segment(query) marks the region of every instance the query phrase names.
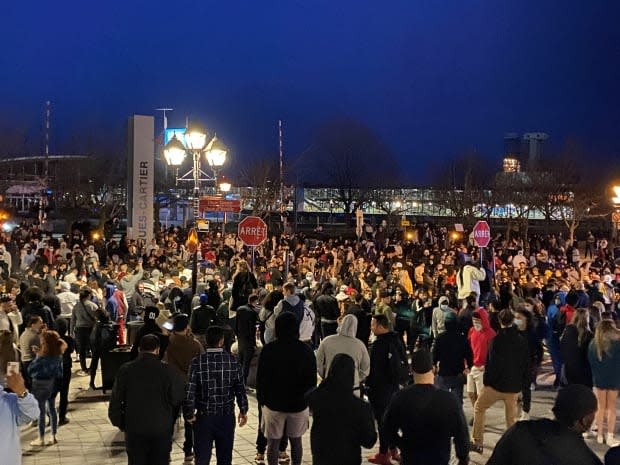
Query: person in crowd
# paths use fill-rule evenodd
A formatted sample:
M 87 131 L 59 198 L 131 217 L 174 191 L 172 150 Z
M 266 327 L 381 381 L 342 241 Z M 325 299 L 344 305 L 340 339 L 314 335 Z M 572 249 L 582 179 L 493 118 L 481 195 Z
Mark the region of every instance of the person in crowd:
M 168 345 L 168 336 L 163 333 L 157 322 L 160 312 L 158 307 L 153 307 L 149 306 L 144 309 L 143 318 L 144 323 L 137 333 L 135 341 L 132 347 L 132 358 L 136 358 L 139 352 L 140 342 L 143 337 L 149 334 L 153 334 L 160 340 L 160 344 L 158 348 L 158 354 L 161 360 L 164 356 Z
M 526 341 L 528 345 L 529 362 L 528 367 L 528 382 L 523 385 L 521 390 L 522 400 L 522 412 L 519 420 L 528 420 L 531 407 L 531 391 L 536 382 L 538 370 L 542 363 L 543 355 L 543 351 L 542 340 L 538 338 L 534 325 L 532 312 L 528 310 L 523 306 L 518 306 L 515 312 L 514 323 L 519 333 Z
M 62 365 L 63 369 L 62 380 L 59 387 L 59 397 L 60 395 L 58 414 L 59 419 L 58 423 L 60 427 L 68 423 L 67 413 L 69 400 L 69 389 L 72 376 L 72 355 L 75 351 L 75 341 L 68 333 L 68 323 L 66 319 L 58 319 L 56 323 L 59 335 L 66 345 L 66 348 L 62 355 Z
M 333 357 L 327 373 L 319 387 L 310 392 L 308 396 L 308 403 L 313 419 L 310 439 L 313 465 L 361 465 L 361 447 L 370 448 L 376 443 L 377 437 L 371 406 L 352 390 L 357 371 L 354 359 L 345 353 L 338 353 Z
M 566 294 L 565 292 L 559 292 L 553 296 L 552 302 L 546 309 L 548 330 L 546 342 L 551 358 L 555 379 L 553 385 L 556 388 L 560 386 L 562 382 L 562 367 L 563 363 L 561 353 L 560 344 L 560 340 L 564 330 L 564 325 L 560 324 L 560 308 L 564 305 L 564 301 Z
M 295 292 L 295 284 L 288 282 L 283 285 L 282 290 L 284 297 L 275 307 L 272 314 L 265 321 L 265 340 L 267 344 L 275 339 L 275 321 L 281 312 L 288 312 L 293 314 L 300 325 L 304 315 L 304 302 Z
M 276 340 L 264 346 L 259 358 L 257 374 L 257 399 L 262 408 L 262 420 L 261 427 L 265 436 L 268 440 L 267 455 L 267 465 L 274 465 L 278 464 L 280 440 L 286 433 L 291 444 L 291 465 L 300 465 L 303 457 L 302 438 L 308 427 L 309 413 L 305 394 L 316 385 L 316 377 L 317 369 L 315 356 L 310 347 L 299 340 L 299 324 L 296 317 L 292 312 L 284 311 L 276 318 L 275 327 Z
M 173 326 L 172 333 L 169 338 L 169 343 L 163 360 L 168 363 L 183 380 L 187 385 L 190 365 L 193 359 L 201 355 L 204 351 L 203 347 L 198 340 L 194 338 L 189 327 L 189 317 L 185 314 L 179 313 L 173 316 Z M 185 422 L 184 429 L 185 439 L 183 445 L 183 449 L 186 461 L 191 461 L 194 457 L 194 445 L 193 426 L 190 422 Z M 178 416 L 178 410 L 175 415 L 175 420 Z
M 168 465 L 170 460 L 174 417 L 184 398 L 184 384 L 182 379 L 168 366 L 159 360 L 160 339 L 155 334 L 147 334 L 141 338 L 139 349 L 140 353 L 138 358 L 121 366 L 116 376 L 108 409 L 108 416 L 112 424 L 125 433 L 125 444 L 129 465 Z
M 95 317 L 96 321 L 90 334 L 89 345 L 92 353 L 91 362 L 89 370 L 90 380 L 89 385 L 90 389 L 94 390 L 98 389 L 95 385 L 95 380 L 100 360 L 104 352 L 113 349 L 116 345 L 116 334 L 109 325 L 110 321 L 108 312 L 99 306 L 95 311 Z
M 367 394 L 372 407 L 375 418 L 378 424 L 379 446 L 379 452 L 369 457 L 368 462 L 383 465 L 391 465 L 391 458 L 395 459 L 399 456 L 394 444 L 388 442 L 383 426 L 384 413 L 394 394 L 398 391 L 402 381 L 399 371 L 401 365 L 408 368 L 408 362 L 405 351 L 396 333 L 390 330 L 390 322 L 385 314 L 374 314 L 371 323 L 371 329 L 376 338 L 370 349 L 370 372 L 366 381 Z
M 237 262 L 236 271 L 232 279 L 233 281 L 231 299 L 229 305 L 229 318 L 234 318 L 236 310 L 239 306 L 247 304 L 249 296 L 254 293 L 258 286 L 256 279 L 253 273 L 251 272 L 247 261 L 242 259 Z
M 431 329 L 433 338 L 435 339 L 441 334 L 445 331 L 445 320 L 449 314 L 456 316 L 455 310 L 450 307 L 449 300 L 448 296 L 441 296 L 438 301 L 438 306 L 433 309 L 432 318 L 432 324 Z
M 72 311 L 74 307 L 79 301 L 79 297 L 76 293 L 71 291 L 71 285 L 65 281 L 59 282 L 60 292 L 56 295 L 59 300 L 61 310 L 60 317 L 71 318 Z
M 395 394 L 387 407 L 383 423 L 384 433 L 388 442 L 397 445 L 401 452 L 401 465 L 448 465 L 450 458 L 451 440 L 453 437 L 458 464 L 468 464 L 469 448 L 468 430 L 461 404 L 454 395 L 442 390 L 436 389 L 434 385 L 433 365 L 430 352 L 425 349 L 420 349 L 412 353 L 412 365 L 414 384 Z
M 241 428 L 247 421 L 248 402 L 243 383 L 241 367 L 235 358 L 224 350 L 224 331 L 221 327 L 213 326 L 208 329 L 206 334 L 207 348 L 205 353 L 193 359 L 190 366 L 188 383 L 183 408 L 185 421 L 194 424 L 196 465 L 209 465 L 214 442 L 218 464 L 227 465 L 232 464 L 232 455 L 235 425 L 234 405 L 235 399 L 240 410 L 236 420 Z
M 47 327 L 51 329 L 54 328 L 54 317 L 49 307 L 43 304 L 43 292 L 37 286 L 30 286 L 24 293 L 25 305 L 22 310 L 22 321 L 27 322 L 31 316 L 40 316 L 43 320 Z
M 0 389 L 0 449 L 2 452 L 2 459 L 6 464 L 21 465 L 22 461 L 22 452 L 20 438 L 21 433 L 20 428 L 30 422 L 39 418 L 40 414 L 39 404 L 37 400 L 26 388 L 24 379 L 19 372 L 8 373 L 6 380 L 6 389 Z
M 40 414 L 38 422 L 38 438 L 31 441 L 30 445 L 38 447 L 57 443 L 58 416 L 55 403 L 59 388 L 62 382 L 63 373 L 62 362 L 62 355 L 66 348 L 66 344 L 55 331 L 46 330 L 40 334 L 40 345 L 37 351 L 37 356 L 28 367 L 28 373 L 32 381 L 32 391 L 39 405 Z M 46 421 L 48 413 L 50 418 L 51 438 L 45 439 Z
M 199 298 L 199 306 L 192 309 L 192 313 L 190 319 L 190 327 L 193 335 L 200 341 L 203 346 L 206 346 L 206 332 L 209 327 L 217 325 L 216 308 L 209 304 L 209 298 L 207 294 L 201 294 Z
M 597 401 L 595 396 L 588 387 L 578 384 L 572 384 L 559 390 L 554 403 L 553 409 L 554 419 L 543 419 L 517 422 L 503 434 L 495 447 L 487 465 L 521 465 L 544 464 L 582 465 L 602 465 L 601 461 L 585 443 L 582 434 L 591 428 L 597 409 Z
M 97 305 L 91 301 L 92 291 L 89 287 L 83 287 L 80 291 L 79 296 L 79 300 L 72 310 L 71 323 L 71 327 L 75 334 L 78 351 L 81 370 L 80 375 L 90 375 L 90 371 L 86 364 L 87 354 L 91 351 L 90 344 L 90 337 L 97 320 L 96 315 Z
M 354 362 L 355 368 L 354 384 L 351 388 L 360 396 L 361 383 L 366 379 L 370 371 L 370 358 L 367 349 L 363 342 L 356 338 L 358 320 L 352 315 L 345 315 L 340 324 L 337 330 L 337 334 L 329 336 L 323 339 L 318 349 L 316 354 L 318 374 L 321 378 L 325 378 L 330 371 L 330 367 L 336 355 L 341 354 L 348 354 Z
M 313 308 L 320 319 L 320 323 L 321 333 L 323 338 L 335 334 L 338 326 L 338 320 L 340 313 L 338 303 L 334 295 L 334 287 L 330 282 L 326 282 L 323 286 L 320 294 L 315 297 Z
M 27 323 L 26 328 L 19 338 L 19 343 L 21 354 L 21 369 L 28 389 L 32 387 L 31 378 L 28 371 L 29 366 L 35 358 L 40 347 L 40 335 L 46 328 L 44 321 L 40 316 L 31 316 Z
M 473 441 L 471 445 L 471 450 L 478 453 L 483 453 L 483 444 L 486 410 L 498 401 L 503 401 L 505 407 L 506 423 L 507 430 L 513 425 L 516 419 L 518 396 L 525 384 L 529 384 L 529 354 L 527 342 L 518 332 L 514 324 L 514 315 L 509 309 L 505 309 L 500 312 L 499 318 L 501 329 L 490 343 L 483 379 L 484 386 L 474 406 Z
M 476 295 L 476 305 L 481 294 L 480 289 L 480 282 L 484 280 L 486 276 L 486 272 L 480 264 L 472 263 L 470 259 L 466 259 L 465 263 L 459 270 L 457 274 L 457 280 L 458 298 L 461 303 L 460 307 L 462 308 L 466 303 L 466 298 L 473 293 Z
M 456 315 L 453 311 L 445 315 L 444 324 L 445 331 L 440 334 L 434 341 L 432 347 L 432 356 L 434 372 L 437 374 L 437 386 L 441 389 L 453 393 L 461 405 L 463 404 L 463 388 L 467 375 L 473 366 L 473 356 L 471 347 L 465 335 L 460 332 Z
M 473 408 L 484 386 L 483 379 L 490 343 L 497 333 L 491 328 L 488 314 L 484 308 L 480 308 L 472 313 L 472 325 L 467 336 L 472 352 L 473 358 L 472 360 L 473 364 L 467 375 L 467 392 Z
M 588 349 L 594 335 L 590 329 L 589 320 L 589 313 L 587 309 L 583 308 L 578 308 L 571 324 L 567 325 L 561 338 L 560 345 L 561 353 L 564 364 L 565 375 L 568 384 L 580 384 L 592 387 L 592 373 L 588 357 Z
M 237 337 L 237 347 L 238 359 L 242 369 L 244 384 L 247 385 L 247 380 L 249 375 L 251 362 L 256 350 L 256 329 L 259 311 L 258 307 L 259 295 L 253 294 L 248 298 L 248 303 L 237 308 L 237 314 L 235 320 L 235 333 Z
M 617 329 L 614 321 L 610 319 L 603 319 L 595 329 L 594 337 L 588 348 L 588 358 L 592 371 L 594 391 L 598 401 L 598 410 L 596 416 L 596 424 L 598 428 L 596 441 L 601 445 L 604 441 L 610 448 L 619 444 L 614 435 L 617 414 L 616 406 L 620 384 L 620 330 Z M 605 425 L 608 433 L 604 435 Z

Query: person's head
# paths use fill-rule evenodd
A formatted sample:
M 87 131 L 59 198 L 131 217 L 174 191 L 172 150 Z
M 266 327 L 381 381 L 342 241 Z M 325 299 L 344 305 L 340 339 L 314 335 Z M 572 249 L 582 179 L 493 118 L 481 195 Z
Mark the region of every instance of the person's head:
M 189 331 L 189 318 L 187 314 L 181 313 L 176 313 L 173 318 L 173 331 L 174 333 L 186 335 Z
M 514 322 L 514 316 L 511 310 L 507 309 L 503 309 L 505 310 L 500 311 L 498 316 L 499 322 L 502 328 L 508 328 L 512 326 Z
M 205 336 L 207 348 L 222 348 L 224 345 L 224 337 L 225 331 L 223 327 L 217 326 L 210 326 L 207 330 Z
M 552 410 L 557 421 L 568 428 L 578 433 L 582 433 L 588 431 L 592 425 L 597 408 L 597 399 L 591 389 L 583 385 L 577 384 L 570 384 L 559 391 Z
M 327 376 L 321 385 L 331 392 L 336 392 L 350 395 L 352 392 L 354 382 L 355 364 L 353 359 L 348 355 L 340 352 L 333 357 Z
M 357 332 L 358 324 L 358 320 L 356 316 L 351 314 L 348 314 L 344 316 L 337 329 L 337 333 L 343 336 L 355 338 Z
M 48 331 L 50 330 L 41 332 L 39 337 L 40 345 L 40 349 L 38 353 L 39 356 L 59 356 L 65 351 L 67 346 L 65 342 L 61 339 L 59 334 L 55 331 Z
M 275 322 L 275 331 L 276 339 L 281 340 L 294 340 L 299 339 L 299 324 L 295 315 L 291 312 L 283 312 L 278 315 Z
M 483 327 L 482 316 L 480 312 L 475 310 L 472 314 L 472 322 L 474 330 L 478 331 L 482 331 Z
M 426 349 L 420 349 L 413 352 L 412 356 L 411 367 L 413 372 L 415 384 L 434 384 L 434 378 L 432 358 L 430 352 Z
M 590 332 L 589 313 L 588 309 L 582 308 L 575 309 L 576 310 L 571 324 L 575 326 L 577 330 L 578 334 L 578 344 L 581 346 L 585 339 L 585 336 Z
M 601 360 L 609 353 L 612 341 L 616 341 L 620 339 L 620 331 L 617 329 L 614 321 L 610 319 L 604 319 L 599 322 L 596 328 L 594 336 L 594 345 L 598 359 Z
M 160 346 L 160 340 L 156 335 L 152 334 L 144 335 L 140 341 L 139 350 L 140 353 L 148 353 L 152 354 L 157 355 L 159 354 Z
M 36 332 L 41 332 L 41 331 L 45 325 L 42 318 L 39 316 L 31 316 L 28 321 L 27 323 L 27 327 Z
M 79 299 L 82 301 L 90 300 L 92 296 L 93 292 L 91 288 L 86 286 L 85 286 L 80 289 L 79 295 Z
M 41 289 L 35 286 L 32 286 L 27 289 L 24 293 L 24 298 L 25 302 L 30 303 L 37 303 L 42 301 L 43 297 L 43 293 Z
M 373 314 L 371 321 L 371 329 L 374 335 L 379 335 L 384 334 L 389 332 L 389 326 L 390 328 L 389 320 L 387 316 L 383 314 Z
M 152 321 L 156 320 L 158 318 L 160 311 L 158 307 L 154 306 L 147 306 L 144 308 L 143 319 L 145 322 Z
M 524 306 L 518 306 L 514 313 L 514 323 L 521 332 L 529 328 L 532 316 L 531 312 L 527 310 Z
M 295 294 L 295 285 L 292 283 L 288 282 L 283 285 L 282 289 L 285 296 L 291 296 Z
M 439 308 L 444 311 L 446 311 L 450 309 L 449 300 L 450 299 L 446 296 L 441 296 L 438 301 Z

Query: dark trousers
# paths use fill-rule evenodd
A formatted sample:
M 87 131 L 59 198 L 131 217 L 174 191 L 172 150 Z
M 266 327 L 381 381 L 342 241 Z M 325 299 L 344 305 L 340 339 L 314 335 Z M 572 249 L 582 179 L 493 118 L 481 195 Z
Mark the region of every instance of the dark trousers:
M 234 439 L 235 423 L 235 418 L 233 414 L 226 415 L 197 415 L 194 430 L 196 465 L 209 465 L 211 459 L 213 444 L 215 443 L 217 462 L 218 465 L 231 465 Z
M 102 354 L 100 349 L 97 347 L 92 347 L 92 357 L 90 366 L 89 370 L 90 374 L 90 381 L 91 385 L 94 385 L 95 378 L 99 363 Z
M 81 368 L 82 371 L 87 372 L 86 359 L 87 354 L 90 349 L 90 335 L 92 331 L 92 328 L 82 327 L 76 327 L 75 330 L 76 341 L 78 348 L 79 359 Z
M 60 421 L 64 421 L 66 419 L 66 415 L 68 407 L 68 395 L 71 378 L 72 374 L 71 370 L 71 366 L 63 366 L 63 377 L 59 387 L 60 400 L 59 405 L 59 417 Z
M 260 426 L 262 422 L 262 408 L 259 403 L 258 407 L 259 425 L 256 442 L 256 448 L 257 452 L 264 455 L 266 451 L 268 442 L 262 431 Z M 282 452 L 286 451 L 288 440 L 288 438 L 285 434 L 280 441 L 279 451 Z
M 172 440 L 172 432 L 168 432 L 159 434 L 144 434 L 125 432 L 125 442 L 128 459 L 128 465 L 168 465 L 169 463 Z
M 185 421 L 184 422 L 184 436 L 183 451 L 186 456 L 191 455 L 194 448 L 194 436 L 193 425 Z M 180 406 L 176 411 L 174 416 L 174 420 L 172 425 L 173 431 L 177 419 L 182 411 Z
M 388 445 L 385 435 L 383 424 L 383 417 L 393 395 L 399 389 L 396 386 L 393 390 L 389 390 L 369 396 L 369 399 L 378 425 L 379 447 L 379 452 L 383 454 L 387 453 L 388 449 L 394 447 L 393 443 Z
M 462 376 L 437 376 L 437 387 L 442 390 L 450 392 L 454 394 L 461 405 L 463 404 L 463 393 L 464 381 Z
M 25 386 L 28 390 L 32 390 L 32 380 L 29 374 L 28 373 L 28 368 L 31 362 L 32 361 L 21 362 L 21 370 L 23 378 L 24 378 Z
M 242 372 L 243 376 L 244 384 L 247 385 L 247 381 L 250 370 L 251 362 L 254 355 L 256 349 L 253 345 L 249 344 L 238 344 L 238 360 L 242 367 Z

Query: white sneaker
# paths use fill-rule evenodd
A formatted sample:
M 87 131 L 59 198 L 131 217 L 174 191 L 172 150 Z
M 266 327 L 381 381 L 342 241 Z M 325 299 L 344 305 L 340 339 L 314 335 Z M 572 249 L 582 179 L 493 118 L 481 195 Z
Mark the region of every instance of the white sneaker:
M 46 445 L 54 445 L 58 443 L 56 436 L 52 436 L 52 438 L 45 440 L 44 443 Z
M 520 417 L 519 420 L 520 421 L 526 421 L 530 419 L 530 417 L 529 413 L 525 412 L 522 412 Z
M 615 447 L 619 445 L 620 445 L 620 441 L 615 440 L 614 438 L 614 434 L 612 433 L 608 433 L 606 436 L 606 442 L 607 446 L 611 447 Z
M 40 447 L 45 445 L 45 442 L 43 437 L 40 437 L 30 442 L 30 446 L 36 447 Z

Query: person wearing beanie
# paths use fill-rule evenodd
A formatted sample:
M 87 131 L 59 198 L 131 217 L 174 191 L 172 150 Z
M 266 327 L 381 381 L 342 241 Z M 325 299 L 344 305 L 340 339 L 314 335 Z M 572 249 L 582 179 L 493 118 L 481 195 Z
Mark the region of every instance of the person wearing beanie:
M 397 445 L 401 452 L 401 465 L 446 465 L 450 462 L 451 440 L 453 437 L 459 465 L 466 465 L 469 459 L 468 438 L 468 430 L 462 407 L 454 395 L 449 392 L 437 389 L 434 385 L 433 363 L 430 352 L 425 349 L 420 349 L 412 353 L 412 365 L 414 384 L 396 393 L 387 407 L 383 425 L 387 442 Z
M 602 465 L 601 461 L 590 449 L 584 441 L 582 434 L 588 431 L 593 423 L 597 406 L 597 400 L 590 388 L 577 384 L 571 384 L 559 391 L 554 404 L 553 411 L 555 419 L 543 419 L 518 422 L 506 431 L 496 445 L 487 465 L 544 465 L 551 464 L 574 465 Z

